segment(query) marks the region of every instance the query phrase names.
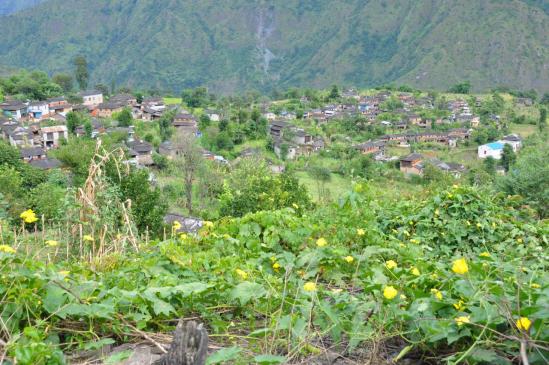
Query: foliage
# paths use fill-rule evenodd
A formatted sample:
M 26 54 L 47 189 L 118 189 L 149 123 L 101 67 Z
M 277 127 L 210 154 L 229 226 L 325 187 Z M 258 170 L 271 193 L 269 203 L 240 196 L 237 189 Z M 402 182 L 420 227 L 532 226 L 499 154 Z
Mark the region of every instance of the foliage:
M 469 93 L 471 89 L 471 85 L 469 81 L 464 81 L 466 82 L 459 83 L 452 86 L 449 90 L 450 93 L 465 94 L 469 94 Z
M 504 144 L 504 146 L 501 158 L 501 164 L 507 173 L 510 169 L 511 165 L 516 161 L 516 156 L 514 152 L 512 147 L 508 144 Z
M 224 191 L 220 198 L 220 211 L 221 215 L 239 217 L 251 212 L 256 212 L 262 210 L 268 210 L 279 209 L 285 207 L 293 207 L 301 212 L 311 206 L 310 198 L 305 187 L 299 184 L 298 180 L 287 173 L 273 176 L 263 162 L 252 159 L 244 159 L 230 175 L 227 179 Z
M 61 95 L 63 89 L 56 83 L 51 81 L 45 72 L 35 71 L 30 72 L 23 70 L 5 79 L 0 78 L 0 88 L 4 90 L 4 92 L 18 98 L 37 100 L 43 100 L 47 98 Z
M 115 118 L 118 122 L 120 127 L 127 127 L 133 124 L 133 120 L 131 110 L 127 107 L 115 115 Z
M 86 58 L 83 56 L 78 56 L 74 59 L 75 73 L 75 78 L 79 86 L 80 90 L 85 90 L 88 84 L 89 78 L 88 64 Z

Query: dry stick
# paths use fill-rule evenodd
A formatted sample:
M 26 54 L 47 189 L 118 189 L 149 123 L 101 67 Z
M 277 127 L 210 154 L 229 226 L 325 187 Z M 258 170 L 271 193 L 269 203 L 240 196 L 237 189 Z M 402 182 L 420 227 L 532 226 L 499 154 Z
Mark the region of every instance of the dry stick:
M 524 339 L 520 341 L 520 354 L 522 362 L 523 365 L 529 365 L 529 360 L 528 360 L 526 348 L 527 348 L 527 343 Z
M 160 344 L 149 336 L 149 335 L 142 331 L 138 329 L 125 320 L 122 316 L 118 315 L 119 319 L 127 326 L 131 328 L 133 330 L 156 346 L 162 353 L 166 354 L 167 350 Z

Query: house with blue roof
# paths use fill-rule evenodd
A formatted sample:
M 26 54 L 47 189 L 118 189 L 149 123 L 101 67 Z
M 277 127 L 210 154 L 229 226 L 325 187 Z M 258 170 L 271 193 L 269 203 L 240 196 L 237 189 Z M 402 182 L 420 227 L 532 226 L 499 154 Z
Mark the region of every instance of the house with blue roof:
M 497 142 L 493 142 L 479 146 L 478 149 L 478 156 L 480 159 L 484 159 L 490 157 L 491 157 L 498 160 L 501 159 L 502 153 L 503 153 L 504 143 L 499 141 L 495 141 Z

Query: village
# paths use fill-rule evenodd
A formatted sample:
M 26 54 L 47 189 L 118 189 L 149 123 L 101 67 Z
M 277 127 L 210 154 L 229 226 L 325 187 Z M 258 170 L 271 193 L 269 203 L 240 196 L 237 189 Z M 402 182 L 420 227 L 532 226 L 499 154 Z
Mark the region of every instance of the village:
M 427 145 L 442 147 L 452 151 L 464 145 L 471 146 L 474 132 L 482 128 L 481 118 L 473 112 L 473 107 L 463 98 L 447 101 L 443 112 L 431 113 L 435 108 L 435 98 L 425 95 L 418 97 L 408 92 L 382 91 L 363 96 L 355 90 L 349 89 L 341 93 L 337 101 L 326 104 L 319 108 L 308 107 L 310 100 L 305 96 L 300 97 L 301 115 L 283 108 L 284 104 L 277 101 L 261 104 L 261 115 L 267 123 L 267 139 L 271 142 L 273 171 L 283 171 L 285 162 L 308 157 L 330 148 L 338 139 L 328 137 L 325 132 L 330 126 L 344 119 L 351 119 L 366 129 L 374 128 L 379 136 L 363 141 L 356 141 L 355 132 L 344 137 L 343 142 L 364 155 L 370 156 L 379 163 L 399 161 L 398 169 L 405 174 L 422 175 L 425 166 L 429 164 L 458 178 L 467 171 L 468 165 L 454 161 L 445 161 L 433 156 L 424 155 L 416 151 L 418 146 Z M 169 140 L 163 141 L 155 146 L 137 134 L 133 124 L 152 125 L 166 114 L 171 112 L 171 126 L 176 132 L 201 137 L 203 133 L 199 127 L 199 116 L 206 116 L 209 122 L 219 124 L 231 110 L 215 109 L 216 105 L 193 114 L 179 104 L 166 104 L 164 98 L 155 96 L 139 98 L 129 93 L 116 94 L 109 97 L 96 90 L 79 92 L 81 103 L 71 104 L 62 96 L 39 101 L 6 100 L 0 104 L 1 111 L 0 124 L 1 137 L 20 150 L 21 159 L 38 168 L 49 169 L 60 167 L 61 162 L 48 156 L 48 152 L 68 140 L 71 133 L 67 125 L 67 114 L 76 112 L 88 118 L 88 125 L 76 125 L 72 131 L 75 137 L 99 138 L 103 134 L 121 133 L 125 135 L 125 149 L 130 163 L 139 166 L 154 166 L 153 154 L 158 154 L 172 160 L 177 154 Z M 505 143 L 510 145 L 515 153 L 522 147 L 522 138 L 517 134 L 510 134 L 478 145 L 476 157 L 480 160 L 488 158 L 501 159 Z M 228 164 L 229 156 L 203 149 L 203 157 Z M 135 122 L 121 127 L 113 117 L 127 110 Z M 262 154 L 259 148 L 241 148 L 241 156 L 248 157 Z M 499 129 L 503 126 L 498 115 L 489 115 L 489 123 Z M 519 98 L 515 102 L 528 106 L 532 104 L 531 99 Z M 477 96 L 474 107 L 480 107 L 482 102 Z M 498 167 L 498 173 L 503 174 L 505 169 Z

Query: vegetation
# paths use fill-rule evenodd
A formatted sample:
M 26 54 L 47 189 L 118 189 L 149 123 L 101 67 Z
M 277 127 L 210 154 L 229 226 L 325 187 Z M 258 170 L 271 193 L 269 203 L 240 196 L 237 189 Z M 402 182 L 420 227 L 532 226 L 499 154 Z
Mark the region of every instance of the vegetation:
M 41 5 L 3 19 L 0 23 L 3 45 L 0 51 L 0 64 L 46 70 L 50 73 L 73 73 L 75 57 L 84 56 L 89 66 L 90 85 L 103 84 L 129 85 L 146 89 L 158 88 L 172 92 L 204 85 L 224 93 L 248 90 L 276 91 L 289 86 L 329 86 L 335 83 L 342 85 L 375 86 L 391 83 L 446 90 L 469 79 L 471 90 L 485 90 L 506 85 L 516 89 L 548 92 L 549 76 L 543 66 L 548 57 L 546 42 L 549 15 L 543 0 L 520 0 L 459 3 L 443 0 L 434 5 L 430 2 L 405 2 L 389 7 L 384 0 L 339 2 L 335 13 L 331 1 L 274 1 L 267 6 L 262 3 L 239 0 L 229 6 L 213 1 L 174 1 L 164 5 L 152 0 L 141 0 L 137 6 L 133 0 L 110 2 L 73 1 L 71 7 L 63 8 L 64 0 L 51 0 Z M 502 62 L 475 62 L 487 56 Z M 495 44 L 490 34 L 506 34 Z M 56 24 L 60 32 L 51 32 L 51 24 Z M 98 30 L 97 23 L 106 25 Z

